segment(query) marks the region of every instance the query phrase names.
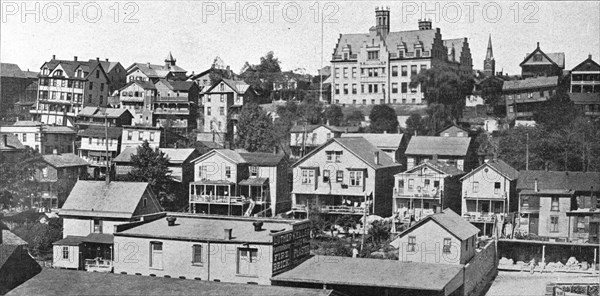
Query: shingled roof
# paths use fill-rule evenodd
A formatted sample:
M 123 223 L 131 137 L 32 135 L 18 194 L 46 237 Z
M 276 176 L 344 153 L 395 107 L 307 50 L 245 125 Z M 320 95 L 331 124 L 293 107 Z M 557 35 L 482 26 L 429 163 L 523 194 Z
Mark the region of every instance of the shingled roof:
M 25 147 L 14 134 L 10 133 L 0 133 L 0 150 L 4 151 L 19 150 L 23 150 L 26 148 Z M 4 137 L 6 137 L 6 145 L 4 142 Z
M 455 166 L 447 164 L 447 163 L 435 160 L 428 160 L 404 172 L 395 175 L 409 174 L 416 171 L 421 169 L 422 167 L 426 166 L 441 173 L 446 174 L 450 176 L 455 176 L 464 174 L 465 172 L 459 169 Z
M 471 137 L 447 137 L 425 136 L 416 136 L 411 138 L 405 153 L 407 155 L 429 155 L 452 156 L 466 156 L 468 152 L 471 141 Z
M 511 181 L 517 180 L 519 176 L 519 171 L 513 168 L 502 160 L 498 159 L 496 160 L 491 160 L 483 164 L 470 172 L 466 175 L 461 178 L 462 180 L 483 169 L 488 167 L 494 170 L 498 173 Z
M 79 131 L 78 136 L 89 137 L 103 138 L 106 137 L 106 133 L 108 134 L 108 138 L 117 139 L 115 138 L 120 138 L 122 135 L 122 128 L 120 127 L 108 127 L 105 132 L 105 127 L 101 126 L 91 126 L 87 128 L 87 129 Z
M 388 134 L 366 133 L 345 133 L 341 135 L 342 138 L 347 137 L 361 137 L 365 139 L 375 146 L 380 149 L 385 148 L 398 148 L 403 138 L 403 134 Z
M 128 109 L 114 108 L 105 108 L 88 106 L 83 108 L 78 115 L 80 117 L 104 118 L 115 119 L 120 117 L 127 113 L 128 113 L 133 117 Z
M 283 160 L 284 156 L 283 154 L 263 153 L 256 152 L 252 153 L 239 153 L 242 158 L 250 165 L 267 166 L 277 166 Z
M 531 171 L 520 171 L 516 189 L 522 190 L 527 189 L 535 189 L 535 181 L 538 180 L 538 190 L 557 190 L 590 191 L 593 186 L 595 191 L 600 192 L 600 172 L 584 172 L 562 171 L 529 170 Z
M 27 78 L 27 76 L 20 68 L 17 64 L 7 63 L 0 63 L 0 77 L 9 78 L 23 78 L 23 79 Z
M 549 77 L 540 77 L 530 78 L 518 80 L 514 80 L 504 81 L 502 89 L 504 91 L 519 90 L 534 89 L 545 87 L 554 87 L 558 86 L 558 76 L 551 76 Z
M 71 167 L 86 166 L 89 164 L 85 160 L 76 155 L 72 153 L 67 153 L 63 154 L 54 154 L 42 155 L 45 162 L 56 168 Z
M 410 233 L 417 228 L 429 221 L 433 221 L 449 232 L 457 238 L 462 241 L 463 241 L 479 233 L 479 229 L 459 215 L 450 209 L 448 208 L 441 211 L 443 212 L 433 214 L 425 217 L 409 228 L 400 234 L 400 238 Z M 391 245 L 397 247 L 398 244 L 392 241 Z

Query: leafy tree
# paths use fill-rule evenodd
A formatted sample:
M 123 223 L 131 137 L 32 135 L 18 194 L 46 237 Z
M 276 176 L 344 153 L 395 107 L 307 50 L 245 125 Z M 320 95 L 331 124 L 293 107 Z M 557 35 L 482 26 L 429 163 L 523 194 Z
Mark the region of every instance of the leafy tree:
M 566 93 L 562 92 L 559 92 L 552 96 L 551 96 L 549 100 L 542 103 L 540 107 L 535 110 L 533 118 L 540 127 L 548 131 L 558 130 L 566 126 L 577 117 L 579 113 L 574 104 Z
M 503 112 L 505 112 L 505 105 L 499 105 L 502 95 L 502 90 L 503 82 L 501 79 L 494 77 L 489 77 L 481 81 L 481 95 L 485 103 L 493 109 L 493 113 L 498 117 L 503 116 Z
M 273 52 L 269 51 L 264 56 L 260 58 L 260 64 L 253 66 L 246 62 L 245 69 L 251 69 L 240 75 L 243 77 L 244 81 L 260 91 L 264 100 L 270 97 L 273 90 L 273 84 L 282 80 L 281 68 L 279 59 L 275 57 Z
M 388 239 L 390 235 L 390 227 L 385 223 L 381 221 L 373 221 L 370 228 L 369 229 L 368 233 L 372 239 L 375 243 L 379 243 Z
M 427 116 L 426 124 L 429 135 L 433 135 L 437 132 L 442 128 L 450 125 L 453 121 L 452 109 L 446 105 L 442 104 L 435 103 L 429 105 L 426 110 Z
M 397 117 L 396 113 L 394 109 L 387 105 L 375 105 L 372 109 L 369 117 L 371 122 L 370 127 L 371 131 L 375 133 L 379 133 L 388 132 L 393 133 L 397 132 L 398 124 Z
M 341 107 L 337 105 L 332 104 L 327 107 L 324 114 L 326 120 L 330 123 L 328 124 L 336 126 L 341 125 L 341 124 L 344 118 Z
M 341 226 L 344 231 L 344 233 L 348 234 L 350 228 L 355 229 L 356 227 L 356 220 L 351 216 L 353 215 L 349 215 L 345 214 L 347 215 L 342 215 L 338 217 L 335 221 L 335 224 Z
M 245 104 L 242 109 L 239 117 L 237 137 L 235 142 L 237 147 L 242 148 L 250 152 L 260 151 L 265 152 L 269 152 L 277 143 L 274 137 L 274 132 L 272 120 L 262 108 L 255 103 Z
M 298 116 L 301 120 L 305 121 L 309 124 L 317 124 L 322 123 L 324 118 L 323 103 L 316 98 L 308 98 L 300 103 Z
M 128 175 L 128 181 L 144 182 L 148 182 L 156 194 L 160 194 L 162 192 L 169 192 L 170 187 L 172 180 L 171 171 L 168 167 L 169 158 L 161 151 L 158 148 L 152 149 L 147 141 L 137 148 L 137 154 L 131 156 L 132 169 Z
M 365 119 L 365 115 L 364 114 L 361 110 L 356 109 L 349 113 L 345 118 L 346 124 L 354 126 L 356 125 L 360 125 L 361 122 Z
M 427 133 L 427 128 L 425 120 L 422 118 L 420 114 L 416 113 L 412 113 L 406 121 L 406 133 L 410 135 L 426 135 Z
M 40 185 L 34 178 L 36 170 L 41 168 L 44 164 L 42 157 L 38 152 L 26 146 L 25 152 L 9 155 L 5 153 L 0 153 L 0 191 L 7 200 L 9 195 L 13 200 L 18 200 L 23 201 L 33 195 L 38 194 L 41 189 Z M 6 192 L 10 193 L 8 196 Z
M 34 256 L 46 258 L 51 258 L 52 254 L 52 243 L 61 239 L 62 237 L 62 221 L 54 221 L 59 219 L 53 219 L 47 224 L 40 223 L 36 220 L 22 225 L 15 228 L 13 232 L 27 242 L 28 242 L 31 252 Z

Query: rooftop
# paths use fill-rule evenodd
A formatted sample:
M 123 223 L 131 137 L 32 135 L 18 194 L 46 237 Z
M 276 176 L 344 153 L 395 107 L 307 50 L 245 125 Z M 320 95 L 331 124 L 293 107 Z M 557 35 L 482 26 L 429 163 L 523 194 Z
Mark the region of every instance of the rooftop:
M 106 133 L 108 133 L 108 138 L 116 139 L 121 137 L 122 135 L 122 128 L 120 127 L 108 127 L 105 131 L 105 127 L 101 126 L 93 126 L 93 125 L 88 127 L 88 128 L 84 130 L 80 130 L 78 135 L 80 136 L 87 137 L 104 138 L 106 137 Z
M 81 117 L 103 118 L 115 119 L 120 117 L 126 113 L 130 113 L 128 109 L 114 108 L 108 108 L 94 107 L 88 106 L 90 107 L 85 107 L 79 112 L 78 116 Z
M 443 291 L 448 283 L 462 272 L 463 265 L 440 264 L 413 262 L 403 262 L 396 260 L 389 260 L 365 258 L 358 258 L 327 256 L 314 256 L 293 269 L 273 277 L 272 280 L 305 283 L 335 284 L 340 285 L 381 287 L 421 290 Z
M 584 172 L 562 171 L 529 170 L 531 171 L 520 171 L 517 185 L 517 189 L 521 190 L 526 189 L 535 189 L 535 181 L 537 178 L 539 190 L 556 190 L 567 191 L 571 190 L 578 191 L 590 191 L 593 186 L 595 191 L 600 193 L 600 172 Z
M 392 158 L 388 155 L 384 153 L 363 137 L 349 137 L 345 138 L 334 138 L 333 140 L 341 145 L 347 149 L 368 164 L 374 168 L 397 165 Z M 375 163 L 374 156 L 375 152 L 379 152 L 379 164 Z
M 406 151 L 406 155 L 430 155 L 453 156 L 466 156 L 471 142 L 471 137 L 448 137 L 426 136 L 416 136 L 411 138 Z
M 76 155 L 72 153 L 66 153 L 62 154 L 53 154 L 43 155 L 43 160 L 55 168 L 72 167 L 82 166 L 86 166 L 89 164 L 85 160 Z
M 180 164 L 187 160 L 194 154 L 195 150 L 194 148 L 159 148 L 160 151 L 163 152 L 168 159 L 170 164 Z M 131 156 L 137 154 L 137 148 L 132 147 L 128 147 L 123 150 L 114 160 L 116 162 L 131 162 Z
M 0 133 L 0 150 L 4 151 L 19 150 L 23 150 L 26 148 L 25 147 L 13 133 Z M 6 142 L 5 144 L 4 138 L 6 135 Z
M 122 231 L 116 233 L 115 236 L 133 236 L 162 239 L 176 239 L 211 241 L 225 241 L 224 236 L 224 229 L 232 229 L 232 239 L 227 241 L 246 243 L 272 243 L 272 232 L 288 231 L 292 230 L 293 224 L 303 221 L 301 220 L 292 220 L 223 216 L 200 215 L 173 213 L 169 213 L 168 216 L 176 217 L 175 226 L 168 226 L 167 218 L 163 218 Z M 263 221 L 262 231 L 255 231 L 252 223 L 256 221 Z
M 284 156 L 283 154 L 252 152 L 254 153 L 239 153 L 242 158 L 250 165 L 267 166 L 277 166 L 283 160 Z
M 441 173 L 451 176 L 461 175 L 465 173 L 465 172 L 457 168 L 456 166 L 450 165 L 444 162 L 435 160 L 428 160 L 404 172 L 395 175 L 400 175 L 409 173 L 412 173 L 416 171 L 420 171 L 422 167 L 426 166 L 435 170 Z
M 415 229 L 426 223 L 428 221 L 433 221 L 452 234 L 460 240 L 465 240 L 479 233 L 479 229 L 459 215 L 450 209 L 448 208 L 441 212 L 430 215 L 421 220 L 400 234 L 400 237 L 410 233 Z M 398 239 L 390 244 L 398 249 Z
M 189 91 L 192 86 L 194 85 L 194 81 L 176 81 L 164 79 L 160 79 L 159 81 L 161 82 L 170 89 L 174 91 L 180 91 L 185 92 Z
M 139 295 L 154 295 L 158 296 L 167 295 L 236 295 L 259 296 L 267 295 L 316 296 L 335 295 L 333 290 L 318 289 L 295 288 L 272 286 L 239 284 L 169 278 L 165 278 L 118 274 L 85 272 L 50 268 L 46 269 L 8 293 L 7 295 Z
M 24 240 L 9 230 L 5 229 L 0 229 L 1 232 L 2 230 L 2 244 L 11 245 L 27 245 L 28 243 Z
M 349 134 L 345 133 L 340 136 L 343 137 L 361 137 L 365 139 L 373 145 L 379 148 L 399 148 L 400 143 L 403 137 L 403 134 L 388 134 L 366 133 L 355 133 Z
M 471 175 L 479 171 L 484 168 L 489 167 L 491 168 L 506 178 L 512 181 L 516 180 L 519 176 L 519 171 L 513 168 L 501 159 L 497 159 L 495 160 L 491 160 L 483 164 L 466 175 L 461 178 L 461 180 L 466 178 Z
M 554 87 L 558 86 L 558 76 L 552 76 L 548 77 L 540 77 L 530 78 L 518 80 L 509 80 L 504 82 L 502 87 L 502 91 L 515 90 L 534 89 L 548 87 Z

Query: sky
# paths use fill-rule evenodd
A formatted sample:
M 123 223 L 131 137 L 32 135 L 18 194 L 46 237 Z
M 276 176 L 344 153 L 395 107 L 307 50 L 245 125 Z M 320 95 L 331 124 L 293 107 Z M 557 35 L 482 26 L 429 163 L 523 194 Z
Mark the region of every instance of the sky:
M 134 2 L 106 1 L 84 2 L 36 1 L 2 1 L 1 3 L 0 44 L 0 62 L 16 63 L 24 70 L 38 71 L 42 64 L 54 55 L 60 59 L 72 59 L 75 55 L 81 60 L 100 58 L 120 62 L 126 68 L 134 62 L 162 64 L 170 50 L 177 60 L 177 64 L 190 72 L 201 72 L 209 67 L 217 55 L 237 73 L 247 61 L 254 65 L 270 50 L 280 59 L 284 71 L 302 68 L 314 75 L 320 67 L 328 65 L 340 33 L 367 33 L 370 27 L 375 25 L 375 6 L 385 6 L 390 8 L 391 31 L 416 30 L 420 18 L 431 18 L 435 27 L 440 27 L 443 39 L 468 37 L 475 70 L 482 69 L 489 37 L 491 34 L 497 71 L 513 74 L 520 73 L 519 64 L 527 54 L 534 50 L 538 41 L 543 52 L 565 52 L 567 69 L 571 69 L 591 55 L 600 63 L 600 1 L 559 1 L 513 2 L 466 1 L 462 2 L 428 1 L 334 1 L 142 1 Z

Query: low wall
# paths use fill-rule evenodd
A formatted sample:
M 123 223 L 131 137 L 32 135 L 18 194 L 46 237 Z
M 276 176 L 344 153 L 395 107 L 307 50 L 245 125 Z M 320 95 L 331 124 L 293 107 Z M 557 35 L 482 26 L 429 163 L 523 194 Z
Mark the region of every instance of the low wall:
M 498 258 L 496 252 L 496 243 L 492 240 L 487 243 L 482 249 L 477 250 L 475 256 L 464 266 L 464 281 L 463 290 L 465 296 L 473 296 L 480 295 L 488 284 L 497 274 Z

